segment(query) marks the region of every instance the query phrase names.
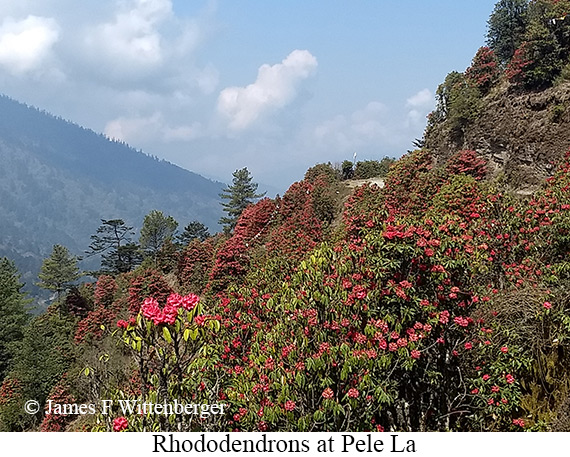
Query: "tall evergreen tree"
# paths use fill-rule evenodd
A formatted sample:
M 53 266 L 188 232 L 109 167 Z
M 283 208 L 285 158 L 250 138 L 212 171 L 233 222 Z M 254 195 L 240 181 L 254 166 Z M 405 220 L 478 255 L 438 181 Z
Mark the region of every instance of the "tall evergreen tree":
M 527 24 L 527 13 L 529 2 L 528 0 L 500 0 L 496 5 L 488 21 L 487 44 L 495 53 L 497 57 L 502 64 L 507 64 L 521 44 L 525 39 L 525 35 Z
M 177 238 L 180 244 L 186 246 L 192 241 L 196 239 L 203 241 L 211 236 L 209 232 L 207 227 L 202 223 L 198 221 L 192 221 L 186 226 L 181 234 Z
M 57 244 L 53 246 L 51 255 L 43 261 L 40 272 L 38 276 L 41 282 L 37 283 L 39 287 L 57 292 L 58 298 L 58 302 L 61 297 L 61 293 L 65 291 L 71 284 L 80 277 L 80 272 L 77 263 L 77 257 L 71 255 L 66 247 Z
M 145 216 L 139 240 L 139 244 L 145 253 L 155 259 L 163 244 L 168 240 L 172 240 L 178 226 L 178 222 L 171 216 L 166 216 L 161 212 L 163 211 L 153 210 Z
M 23 285 L 20 281 L 20 276 L 18 271 L 13 262 L 4 257 L 0 259 L 0 380 L 4 378 L 10 366 L 20 342 L 23 338 L 24 327 L 28 321 L 29 317 L 26 306 L 29 302 L 26 298 L 26 294 L 21 291 Z
M 97 229 L 97 233 L 91 236 L 92 242 L 87 253 L 89 255 L 101 254 L 102 258 L 101 264 L 103 271 L 110 273 L 122 273 L 130 271 L 141 262 L 142 258 L 140 254 L 139 246 L 131 241 L 131 236 L 134 235 L 133 228 L 126 225 L 122 219 L 106 220 L 102 219 L 102 225 Z
M 234 229 L 240 216 L 246 207 L 265 195 L 265 193 L 261 194 L 256 194 L 258 184 L 253 182 L 253 178 L 246 167 L 233 172 L 233 184 L 226 187 L 220 197 L 228 202 L 226 203 L 222 202 L 223 211 L 227 212 L 228 216 L 222 217 L 219 221 L 224 227 L 224 233 L 230 233 Z

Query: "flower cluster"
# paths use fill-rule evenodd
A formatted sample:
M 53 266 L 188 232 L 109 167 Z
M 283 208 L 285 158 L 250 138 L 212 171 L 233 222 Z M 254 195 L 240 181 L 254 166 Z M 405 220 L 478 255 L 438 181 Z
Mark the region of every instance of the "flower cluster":
M 199 301 L 199 297 L 193 294 L 182 296 L 175 294 L 171 294 L 167 299 L 166 305 L 161 309 L 157 300 L 151 297 L 145 299 L 141 307 L 141 312 L 146 319 L 150 320 L 156 325 L 166 324 L 173 325 L 178 315 L 178 310 L 182 308 L 188 311 L 192 311 Z
M 113 430 L 116 432 L 120 432 L 124 430 L 128 427 L 128 421 L 125 417 L 121 416 L 122 417 L 115 418 L 113 422 Z

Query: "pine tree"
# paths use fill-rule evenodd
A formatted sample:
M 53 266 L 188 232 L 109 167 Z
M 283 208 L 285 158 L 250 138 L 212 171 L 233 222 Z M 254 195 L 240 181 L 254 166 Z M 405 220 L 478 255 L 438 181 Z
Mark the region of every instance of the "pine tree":
M 180 244 L 186 246 L 192 241 L 196 239 L 203 241 L 211 236 L 209 232 L 207 227 L 202 223 L 198 221 L 192 221 L 186 226 L 181 234 L 177 238 Z
M 139 240 L 140 245 L 147 255 L 155 259 L 163 244 L 168 240 L 172 240 L 178 226 L 178 222 L 171 216 L 166 216 L 161 212 L 163 211 L 153 210 L 145 216 Z
M 26 298 L 26 294 L 20 290 L 24 286 L 20 281 L 20 276 L 18 271 L 13 262 L 4 257 L 0 259 L 0 381 L 4 378 L 10 366 L 19 343 L 23 338 L 24 327 L 30 318 L 25 306 L 30 302 Z
M 65 291 L 71 284 L 80 277 L 80 272 L 77 263 L 77 257 L 71 255 L 66 247 L 57 244 L 53 246 L 51 255 L 43 261 L 40 272 L 38 276 L 41 282 L 37 283 L 39 287 L 57 292 L 58 298 L 58 302 L 61 297 L 61 293 Z
M 138 245 L 131 242 L 131 236 L 134 235 L 133 228 L 126 225 L 122 219 L 106 220 L 102 220 L 102 224 L 97 230 L 97 234 L 91 236 L 92 242 L 86 254 L 91 255 L 102 254 L 101 266 L 103 271 L 110 273 L 124 273 L 130 271 L 142 261 L 142 257 Z
M 488 21 L 487 44 L 495 53 L 500 62 L 505 65 L 510 61 L 516 50 L 525 39 L 525 35 L 527 24 L 527 13 L 529 2 L 528 0 L 500 0 L 495 6 L 494 10 Z
M 224 233 L 231 233 L 235 227 L 240 216 L 246 207 L 265 195 L 265 193 L 261 194 L 256 194 L 258 184 L 252 182 L 253 178 L 247 168 L 243 168 L 235 171 L 233 174 L 233 185 L 226 187 L 220 197 L 228 201 L 227 203 L 221 202 L 224 211 L 229 215 L 222 218 L 218 221 L 224 226 Z

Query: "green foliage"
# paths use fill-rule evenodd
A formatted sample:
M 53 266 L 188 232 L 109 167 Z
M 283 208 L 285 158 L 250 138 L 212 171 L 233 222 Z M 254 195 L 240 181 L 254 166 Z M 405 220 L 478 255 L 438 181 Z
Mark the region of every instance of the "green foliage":
M 11 408 L 3 409 L 0 405 L 0 423 L 7 425 L 10 429 L 5 431 L 20 431 L 37 424 L 41 417 L 45 402 L 53 386 L 57 384 L 70 367 L 75 357 L 75 347 L 73 343 L 73 335 L 75 327 L 75 320 L 69 316 L 60 317 L 58 313 L 51 309 L 44 314 L 33 319 L 23 330 L 23 339 L 14 364 L 10 377 L 17 380 L 20 384 L 19 395 L 11 399 Z M 28 400 L 37 400 L 40 405 L 40 412 L 35 415 L 25 414 L 24 403 Z
M 220 328 L 220 323 L 215 317 L 203 313 L 202 305 L 198 297 L 192 294 L 183 296 L 171 293 L 163 307 L 157 300 L 148 298 L 144 301 L 136 317 L 127 322 L 122 320 L 117 323 L 121 333 L 121 340 L 132 354 L 138 373 L 137 385 L 110 386 L 103 392 L 104 398 L 119 400 L 127 399 L 141 404 L 150 402 L 172 404 L 176 401 L 200 396 L 198 403 L 215 404 L 219 388 L 214 377 L 210 378 L 206 368 L 212 369 L 218 356 L 208 342 L 213 341 Z M 205 421 L 198 415 L 137 414 L 135 409 L 134 413 L 128 416 L 129 429 L 135 431 L 149 431 L 158 428 L 163 431 L 188 430 L 212 430 L 212 426 L 220 419 L 215 416 L 208 416 Z M 109 431 L 112 425 L 111 417 L 102 416 L 101 420 Z
M 88 255 L 95 255 L 100 254 L 102 258 L 101 264 L 103 272 L 112 273 L 123 273 L 133 270 L 142 260 L 142 255 L 140 252 L 139 246 L 131 241 L 131 236 L 134 235 L 133 228 L 126 225 L 122 219 L 114 219 L 112 220 L 102 220 L 102 224 L 97 230 L 96 234 L 91 236 L 92 242 L 89 248 Z
M 232 185 L 226 187 L 220 197 L 224 200 L 228 200 L 227 203 L 222 202 L 223 211 L 229 215 L 220 219 L 219 223 L 223 225 L 226 233 L 232 232 L 235 227 L 240 216 L 247 206 L 251 204 L 256 200 L 264 196 L 265 194 L 256 194 L 258 184 L 253 182 L 253 178 L 247 168 L 245 168 L 234 171 Z
M 66 247 L 59 245 L 54 245 L 50 257 L 46 258 L 43 263 L 40 272 L 38 276 L 40 281 L 37 285 L 45 289 L 56 291 L 59 299 L 62 292 L 66 290 L 70 285 L 80 277 L 80 272 L 77 263 L 77 257 L 71 255 Z
M 13 262 L 6 258 L 0 258 L 0 380 L 3 380 L 6 375 L 8 370 L 15 359 L 15 354 L 24 336 L 24 328 L 29 318 L 26 306 L 29 302 L 26 298 L 26 294 L 21 291 L 23 285 L 20 281 L 20 276 Z
M 337 182 L 341 180 L 341 172 L 337 169 L 329 162 L 315 165 L 306 171 L 304 178 L 305 180 L 313 184 L 317 179 L 321 179 L 330 184 Z
M 570 82 L 570 63 L 567 63 L 562 69 L 559 75 L 555 80 L 555 84 L 561 84 L 565 83 Z
M 446 122 L 453 131 L 460 132 L 468 125 L 478 117 L 481 106 L 481 93 L 477 86 L 470 82 L 463 73 L 451 72 L 447 76 L 444 82 L 438 88 L 436 92 L 437 105 L 435 111 L 430 117 L 430 122 L 435 123 Z
M 510 80 L 520 87 L 527 89 L 541 89 L 551 86 L 561 73 L 563 69 L 568 63 L 570 56 L 570 21 L 565 18 L 570 10 L 570 2 L 566 0 L 557 1 L 545 0 L 532 0 L 529 5 L 527 13 L 527 24 L 524 41 L 517 47 L 519 55 L 514 54 L 510 66 L 516 68 L 520 65 L 519 60 L 524 62 L 524 70 L 517 73 L 514 81 L 508 70 L 507 74 Z
M 162 211 L 154 210 L 145 216 L 139 239 L 140 248 L 144 251 L 146 255 L 152 258 L 156 261 L 156 256 L 165 242 L 172 240 L 178 226 L 178 222 L 171 216 L 165 216 Z
M 390 168 L 395 162 L 395 159 L 387 157 L 385 157 L 379 161 L 373 160 L 360 161 L 356 163 L 354 174 L 354 179 L 365 179 L 377 177 L 384 177 L 387 175 Z
M 521 44 L 524 40 L 527 24 L 527 12 L 529 0 L 500 0 L 496 5 L 488 21 L 487 44 L 495 53 L 500 62 L 504 65 L 510 61 L 515 51 Z
M 344 160 L 341 166 L 342 173 L 342 177 L 344 180 L 351 179 L 353 178 L 354 174 L 354 163 L 348 160 Z
M 178 242 L 184 246 L 187 246 L 191 241 L 195 240 L 204 241 L 211 236 L 209 232 L 207 227 L 202 223 L 198 221 L 192 221 L 186 226 L 181 234 L 177 236 Z
M 566 107 L 564 105 L 558 104 L 557 105 L 553 105 L 551 108 L 550 116 L 550 120 L 555 123 L 559 122 L 566 111 Z

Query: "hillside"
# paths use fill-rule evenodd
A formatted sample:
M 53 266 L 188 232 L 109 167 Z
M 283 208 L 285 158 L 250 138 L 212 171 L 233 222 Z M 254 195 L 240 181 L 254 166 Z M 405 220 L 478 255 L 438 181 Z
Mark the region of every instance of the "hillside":
M 436 91 L 437 108 L 430 114 L 424 140 L 425 147 L 432 151 L 437 162 L 441 164 L 458 150 L 472 150 L 487 161 L 493 176 L 500 177 L 521 194 L 530 195 L 539 188 L 544 179 L 550 176 L 570 146 L 570 21 L 566 19 L 570 11 L 570 2 L 566 0 L 504 0 L 497 3 L 488 21 L 486 46 L 482 46 L 475 55 L 470 66 L 463 71 L 451 71 Z
M 494 173 L 503 172 L 508 182 L 522 193 L 530 193 L 536 190 L 547 177 L 552 175 L 555 165 L 564 155 L 570 146 L 570 84 L 566 83 L 545 90 L 520 93 L 515 92 L 506 84 L 496 88 L 482 100 L 479 114 L 458 133 L 444 123 L 429 129 L 425 139 L 425 147 L 433 151 L 441 162 L 460 150 L 475 150 L 480 157 L 487 159 Z
M 313 166 L 280 197 L 263 198 L 243 209 L 233 230 L 178 245 L 164 243 L 156 256 L 129 272 L 104 275 L 68 292 L 22 330 L 16 348 L 0 336 L 5 375 L 0 388 L 0 431 L 144 431 L 245 432 L 570 431 L 570 148 L 567 142 L 569 87 L 562 69 L 570 64 L 570 44 L 556 54 L 563 59 L 545 71 L 538 52 L 533 62 L 523 57 L 527 44 L 517 44 L 500 62 L 494 49 L 481 47 L 466 73 L 451 72 L 438 90 L 438 105 L 428 122 L 423 147 L 402 156 L 383 177 L 358 180 L 350 162 L 337 169 L 329 163 Z M 529 9 L 530 26 L 561 17 L 558 8 L 570 8 L 569 1 L 516 0 Z M 45 404 L 100 404 L 104 400 L 116 401 L 108 411 L 97 410 L 92 414 L 44 413 Z M 212 414 L 181 414 L 162 405 L 197 404 Z M 151 408 L 140 413 L 119 408 L 124 399 Z M 36 415 L 25 414 L 24 406 L 31 397 L 40 403 Z M 12 286 L 13 302 L 24 301 Z M 16 309 L 8 317 L 23 317 Z
M 167 262 L 114 276 L 101 276 L 95 284 L 84 286 L 31 323 L 22 343 L 21 355 L 0 389 L 0 427 L 6 429 L 86 430 L 299 431 L 465 431 L 570 430 L 568 418 L 570 340 L 569 299 L 570 155 L 558 164 L 556 173 L 528 202 L 485 180 L 488 165 L 472 151 L 456 153 L 440 167 L 434 167 L 431 153 L 419 150 L 405 156 L 392 167 L 382 187 L 366 184 L 355 189 L 345 201 L 347 188 L 331 166 L 319 165 L 308 171 L 304 180 L 293 184 L 281 199 L 264 198 L 243 212 L 232 235 L 192 241 Z M 224 414 L 198 420 L 186 415 L 126 414 L 115 408 L 113 414 L 75 417 L 53 414 L 22 417 L 22 403 L 31 396 L 39 401 L 99 403 L 102 398 L 127 398 L 139 402 L 227 404 Z M 51 381 L 37 383 L 39 373 Z
M 0 210 L 3 216 L 0 220 L 0 255 L 15 260 L 27 283 L 34 283 L 42 259 L 50 253 L 53 244 L 63 244 L 78 256 L 85 251 L 101 220 L 119 218 L 139 229 L 144 217 L 150 210 L 157 209 L 173 216 L 182 227 L 192 220 L 198 220 L 214 229 L 221 214 L 218 195 L 224 186 L 166 162 L 155 159 L 118 142 L 111 141 L 104 136 L 5 97 L 0 97 Z

